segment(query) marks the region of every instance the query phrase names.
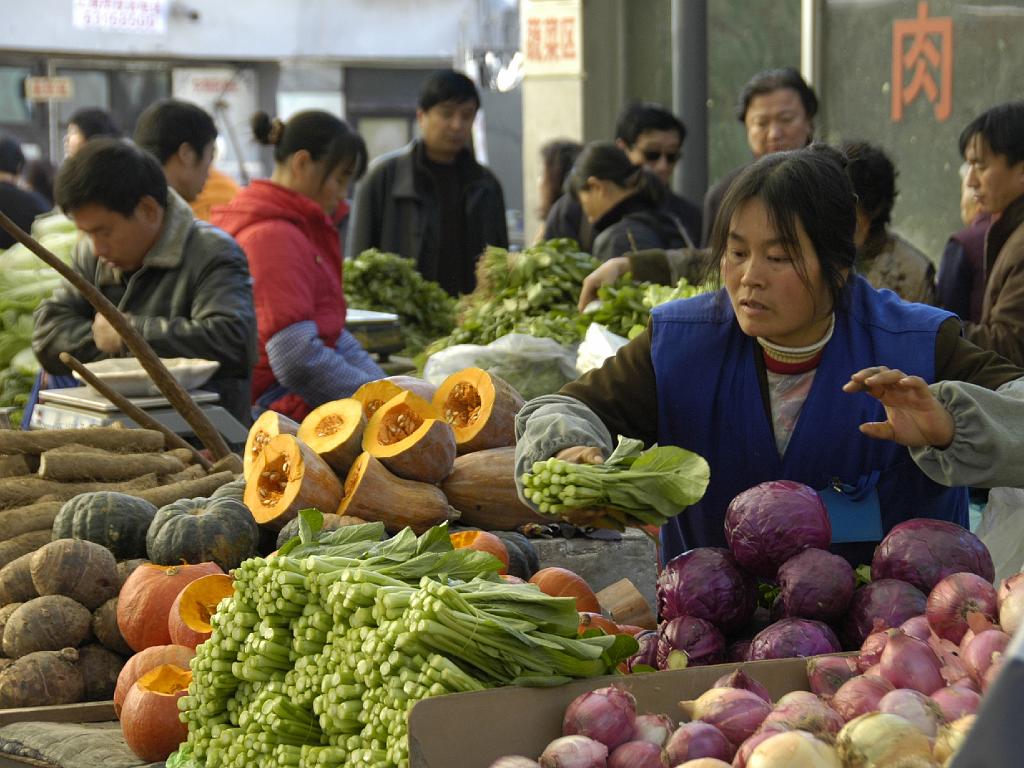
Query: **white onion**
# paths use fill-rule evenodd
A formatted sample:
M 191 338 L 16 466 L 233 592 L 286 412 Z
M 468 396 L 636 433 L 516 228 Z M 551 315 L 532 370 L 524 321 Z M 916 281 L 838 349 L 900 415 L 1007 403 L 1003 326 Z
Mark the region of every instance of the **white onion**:
M 842 763 L 835 749 L 805 731 L 787 731 L 775 735 L 760 743 L 751 754 L 747 761 L 747 768 L 842 768 Z
M 847 723 L 837 737 L 837 747 L 845 765 L 865 766 L 864 768 L 879 768 L 890 765 L 898 759 L 925 758 L 930 760 L 932 756 L 931 742 L 914 724 L 897 715 L 878 712 L 872 712 L 860 716 Z
M 944 765 L 956 754 L 974 723 L 976 715 L 967 715 L 940 729 L 934 748 L 934 759 Z

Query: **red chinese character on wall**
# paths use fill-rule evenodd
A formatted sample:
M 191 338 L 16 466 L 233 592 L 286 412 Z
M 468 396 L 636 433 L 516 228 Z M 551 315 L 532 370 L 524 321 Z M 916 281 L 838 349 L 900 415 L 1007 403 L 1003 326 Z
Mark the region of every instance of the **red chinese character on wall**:
M 529 18 L 527 26 L 526 57 L 529 60 L 538 61 L 542 59 L 543 55 L 541 19 L 537 18 Z
M 928 100 L 935 105 L 934 111 L 937 121 L 942 122 L 950 118 L 952 95 L 953 39 L 952 17 L 928 17 L 928 2 L 918 2 L 918 16 L 914 19 L 895 20 L 893 25 L 892 80 L 892 122 L 902 121 L 904 107 L 912 103 L 923 92 Z M 940 76 L 937 84 L 935 76 L 936 72 Z
M 564 60 L 570 61 L 576 59 L 577 55 L 576 40 L 576 27 L 574 17 L 568 16 L 559 19 L 559 38 L 561 57 Z
M 560 59 L 559 28 L 559 20 L 555 17 L 544 18 L 544 50 L 543 59 L 549 61 L 556 61 Z

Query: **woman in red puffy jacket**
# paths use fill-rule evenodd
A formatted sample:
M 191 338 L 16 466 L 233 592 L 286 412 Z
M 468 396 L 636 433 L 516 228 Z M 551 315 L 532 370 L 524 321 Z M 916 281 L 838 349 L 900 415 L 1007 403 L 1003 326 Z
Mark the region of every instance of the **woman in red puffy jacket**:
M 322 403 L 351 395 L 362 384 L 386 375 L 345 328 L 346 305 L 343 290 L 343 260 L 335 221 L 348 212 L 345 197 L 351 182 L 361 177 L 367 166 L 366 144 L 345 122 L 323 111 L 313 110 L 298 113 L 285 123 L 258 111 L 251 120 L 256 140 L 274 147 L 275 168 L 270 179 L 253 181 L 225 207 L 213 209 L 212 222 L 234 236 L 246 253 L 252 278 L 258 326 L 260 356 L 253 373 L 253 400 L 257 411 L 272 409 L 298 420 Z

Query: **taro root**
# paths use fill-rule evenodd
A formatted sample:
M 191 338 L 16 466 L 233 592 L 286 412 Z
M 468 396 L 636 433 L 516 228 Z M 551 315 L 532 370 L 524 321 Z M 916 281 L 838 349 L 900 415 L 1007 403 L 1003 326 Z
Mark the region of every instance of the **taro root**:
M 23 602 L 39 595 L 32 580 L 30 563 L 34 554 L 34 550 L 17 558 L 0 569 L 0 604 L 7 604 L 15 602 Z
M 346 474 L 361 450 L 362 438 L 367 419 L 363 412 L 363 405 L 357 400 L 349 398 L 325 403 L 308 414 L 299 427 L 297 437 L 319 454 L 340 476 Z
M 419 535 L 435 525 L 454 519 L 453 511 L 441 490 L 432 484 L 403 479 L 394 475 L 379 461 L 368 453 L 363 452 L 356 460 L 345 479 L 343 498 L 336 513 L 343 516 L 353 516 L 369 522 L 383 522 L 387 531 L 394 533 L 408 526 Z
M 295 436 L 280 433 L 264 445 L 248 479 L 245 494 L 245 502 L 257 523 L 276 531 L 297 515 L 300 509 L 315 508 L 322 512 L 335 512 L 342 499 L 342 484 L 335 472 L 315 451 Z
M 411 392 L 405 391 L 388 401 L 379 408 L 367 425 L 363 435 L 363 449 L 379 460 L 392 473 L 405 479 L 429 483 L 438 483 L 445 479 L 452 471 L 456 454 L 455 434 L 451 426 L 442 419 L 440 413 L 434 406 Z
M 113 597 L 94 611 L 92 621 L 92 632 L 96 639 L 106 648 L 118 654 L 125 656 L 131 656 L 133 652 L 123 637 L 117 623 L 117 611 L 118 597 Z
M 103 701 L 110 700 L 114 692 L 119 674 L 125 662 L 121 656 L 99 645 L 93 644 L 84 646 L 77 651 L 79 655 L 77 664 L 81 672 L 84 684 L 83 701 Z
M 54 651 L 79 645 L 90 635 L 92 616 L 88 609 L 69 597 L 58 595 L 49 595 L 32 599 L 18 607 L 8 619 L 4 628 L 3 649 L 7 657 L 18 658 L 37 651 Z
M 27 654 L 0 670 L 0 708 L 19 708 L 73 703 L 81 701 L 84 691 L 84 683 L 81 672 L 77 666 L 78 652 L 73 648 L 64 648 L 58 651 L 41 651 Z
M 30 561 L 30 568 L 33 582 L 39 595 L 64 595 L 77 601 L 90 610 L 94 610 L 119 592 L 120 582 L 115 557 L 106 547 L 89 541 L 73 539 L 59 539 L 43 546 L 35 552 Z
M 479 368 L 471 367 L 452 374 L 443 381 L 433 398 L 433 403 L 443 417 L 454 429 L 458 454 L 462 454 L 487 449 L 515 445 L 515 417 L 524 404 L 524 400 L 512 386 L 502 379 Z
M 270 440 L 279 434 L 297 435 L 299 427 L 298 423 L 284 415 L 269 410 L 262 413 L 255 421 L 248 434 L 243 455 L 243 476 L 247 481 L 251 474 L 254 463 Z

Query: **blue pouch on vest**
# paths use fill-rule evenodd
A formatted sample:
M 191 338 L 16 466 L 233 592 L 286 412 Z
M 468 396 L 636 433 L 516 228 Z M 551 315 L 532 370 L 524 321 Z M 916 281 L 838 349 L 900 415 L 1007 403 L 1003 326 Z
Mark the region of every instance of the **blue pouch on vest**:
M 883 538 L 883 531 L 877 486 L 879 475 L 879 471 L 875 471 L 859 479 L 856 485 L 845 484 L 836 479 L 827 487 L 818 493 L 827 509 L 832 528 L 832 543 L 878 542 Z

